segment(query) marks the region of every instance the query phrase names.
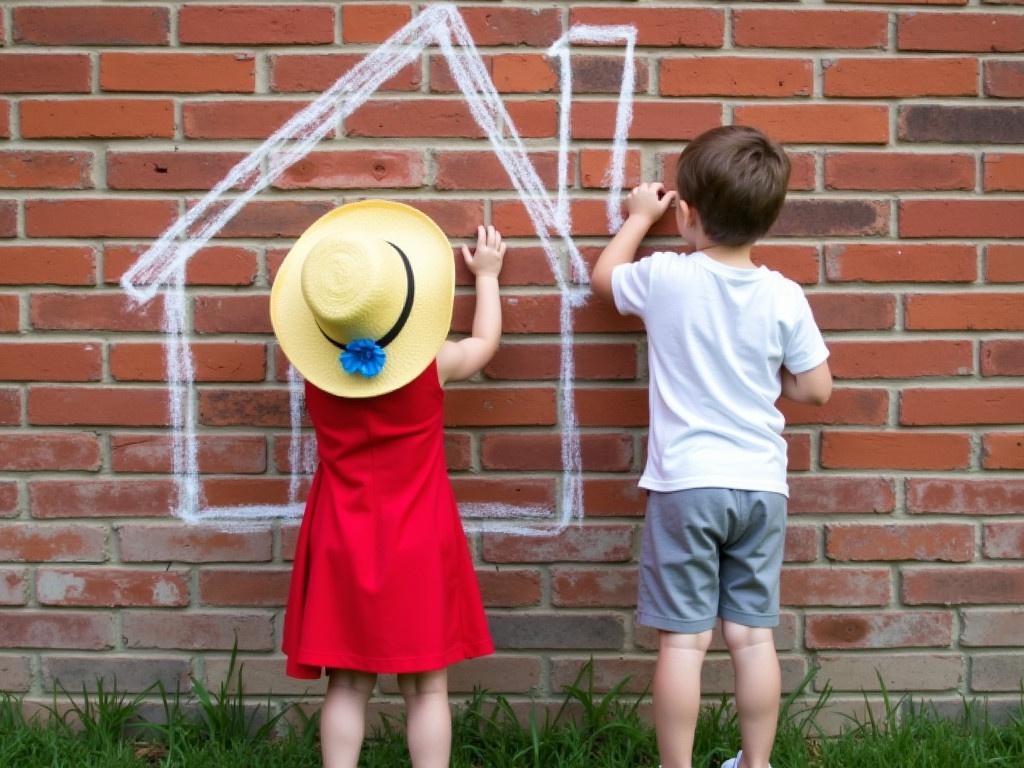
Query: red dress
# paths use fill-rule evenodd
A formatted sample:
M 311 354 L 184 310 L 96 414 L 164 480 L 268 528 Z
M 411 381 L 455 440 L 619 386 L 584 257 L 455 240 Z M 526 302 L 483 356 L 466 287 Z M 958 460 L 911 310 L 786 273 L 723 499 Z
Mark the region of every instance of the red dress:
M 443 668 L 460 660 L 493 653 L 477 581 L 446 469 L 443 432 L 443 394 L 433 362 L 419 377 L 397 391 L 373 398 L 342 398 L 324 392 L 306 382 L 306 403 L 318 440 L 319 464 L 313 479 L 297 543 L 285 620 L 283 649 L 287 656 L 287 675 L 315 680 L 325 667 L 387 673 L 420 672 Z

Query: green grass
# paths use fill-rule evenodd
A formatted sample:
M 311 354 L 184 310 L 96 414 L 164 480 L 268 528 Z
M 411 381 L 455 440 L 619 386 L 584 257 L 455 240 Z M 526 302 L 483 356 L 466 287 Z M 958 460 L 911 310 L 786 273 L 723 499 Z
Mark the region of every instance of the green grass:
M 317 721 L 296 709 L 288 720 L 267 701 L 254 705 L 245 697 L 243 680 L 232 662 L 229 678 L 214 691 L 193 679 L 190 694 L 169 693 L 156 687 L 132 697 L 98 684 L 94 692 L 57 692 L 47 718 L 24 719 L 20 699 L 0 692 L 0 766 L 14 768 L 303 768 L 319 765 Z M 1006 724 L 991 723 L 982 706 L 966 703 L 959 719 L 941 718 L 933 709 L 905 697 L 894 701 L 883 691 L 881 716 L 852 721 L 839 737 L 824 737 L 816 722 L 828 706 L 829 690 L 808 700 L 809 679 L 784 701 L 773 763 L 777 768 L 1019 768 L 1024 765 L 1024 704 Z M 518 719 L 513 705 L 504 697 L 479 692 L 454 712 L 452 768 L 653 768 L 658 764 L 654 732 L 642 719 L 638 709 L 643 698 L 622 695 L 622 684 L 604 695 L 594 692 L 590 667 L 566 690 L 560 710 Z M 702 711 L 697 731 L 694 766 L 716 768 L 735 753 L 739 740 L 737 718 L 725 699 Z M 396 768 L 409 765 L 399 722 L 386 719 L 366 742 L 360 765 L 364 768 Z M 139 718 L 140 708 L 157 695 L 163 708 L 161 723 L 146 723 Z

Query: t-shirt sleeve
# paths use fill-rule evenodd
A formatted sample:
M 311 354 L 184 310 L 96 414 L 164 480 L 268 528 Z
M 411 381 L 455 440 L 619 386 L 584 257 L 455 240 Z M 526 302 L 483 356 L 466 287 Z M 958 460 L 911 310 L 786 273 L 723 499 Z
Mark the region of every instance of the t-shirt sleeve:
M 796 313 L 786 343 L 783 363 L 790 372 L 796 374 L 808 371 L 818 366 L 828 358 L 829 352 L 814 319 L 810 306 L 802 290 L 796 285 L 795 295 Z
M 612 290 L 615 305 L 620 314 L 630 314 L 644 317 L 650 291 L 651 277 L 654 264 L 654 256 L 642 258 L 638 261 L 617 266 L 612 270 Z

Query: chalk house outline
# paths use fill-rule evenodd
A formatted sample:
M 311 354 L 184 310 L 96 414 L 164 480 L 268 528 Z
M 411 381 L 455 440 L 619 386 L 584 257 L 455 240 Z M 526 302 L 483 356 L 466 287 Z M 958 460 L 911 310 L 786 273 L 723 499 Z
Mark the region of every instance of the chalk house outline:
M 567 180 L 571 70 L 568 48 L 572 42 L 626 45 L 617 112 L 607 202 L 608 230 L 613 233 L 622 222 L 619 206 L 627 136 L 632 117 L 636 31 L 632 26 L 574 26 L 549 48 L 548 54 L 560 58 L 561 80 L 557 199 L 553 201 L 537 174 L 459 12 L 451 3 L 428 7 L 356 65 L 234 167 L 201 201 L 173 224 L 122 276 L 121 287 L 135 302 L 146 303 L 165 287 L 164 329 L 172 443 L 172 469 L 176 493 L 174 515 L 189 524 L 261 523 L 302 517 L 304 505 L 299 499 L 300 475 L 311 473 L 316 461 L 312 438 L 304 440 L 301 431 L 303 381 L 289 365 L 288 376 L 291 432 L 289 444 L 290 483 L 288 504 L 211 507 L 204 506 L 198 468 L 197 416 L 193 361 L 189 340 L 185 271 L 189 259 L 225 226 L 254 196 L 307 154 L 339 123 L 361 106 L 383 84 L 416 59 L 428 46 L 437 44 L 479 127 L 484 131 L 526 209 L 560 291 L 561 364 L 558 388 L 562 465 L 559 513 L 542 507 L 520 507 L 503 504 L 460 504 L 467 529 L 495 530 L 526 535 L 555 535 L 583 516 L 580 445 L 575 410 L 572 310 L 589 296 L 587 269 L 571 235 L 571 217 L 567 194 Z M 558 239 L 569 262 L 565 268 L 553 240 Z

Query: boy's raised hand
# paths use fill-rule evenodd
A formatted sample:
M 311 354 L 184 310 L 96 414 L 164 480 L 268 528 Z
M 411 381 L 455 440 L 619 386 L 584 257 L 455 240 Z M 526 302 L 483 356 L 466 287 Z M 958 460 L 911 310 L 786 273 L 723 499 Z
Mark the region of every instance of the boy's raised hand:
M 485 227 L 481 224 L 478 228 L 478 238 L 475 250 L 472 254 L 466 245 L 462 245 L 462 254 L 469 270 L 475 275 L 492 275 L 496 276 L 500 273 L 507 246 L 502 240 L 500 233 L 491 225 Z
M 660 219 L 678 196 L 675 191 L 666 192 L 663 183 L 643 183 L 633 189 L 627 196 L 625 202 L 627 210 L 631 216 L 639 216 L 648 219 L 651 225 Z

